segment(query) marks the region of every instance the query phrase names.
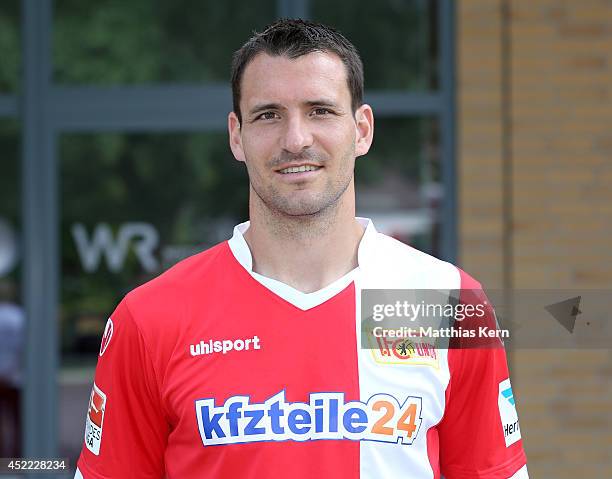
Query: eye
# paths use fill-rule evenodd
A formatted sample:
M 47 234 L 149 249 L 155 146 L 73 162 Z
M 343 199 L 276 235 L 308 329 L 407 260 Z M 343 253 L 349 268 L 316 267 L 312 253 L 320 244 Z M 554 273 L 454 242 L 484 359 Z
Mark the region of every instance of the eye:
M 314 115 L 317 116 L 324 116 L 328 115 L 332 113 L 332 111 L 326 108 L 317 108 L 313 110 Z
M 261 120 L 259 119 L 266 120 L 272 120 L 279 116 L 275 112 L 271 111 L 268 111 L 263 113 L 262 113 L 255 118 L 257 120 Z

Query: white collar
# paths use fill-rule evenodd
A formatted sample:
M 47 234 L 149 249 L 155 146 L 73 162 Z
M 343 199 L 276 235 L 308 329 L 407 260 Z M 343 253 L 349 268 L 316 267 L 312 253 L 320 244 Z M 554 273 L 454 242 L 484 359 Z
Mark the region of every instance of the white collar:
M 232 238 L 227 242 L 235 258 L 251 276 L 275 294 L 303 310 L 309 309 L 326 301 L 341 291 L 352 282 L 358 271 L 363 269 L 365 263 L 369 261 L 370 253 L 373 249 L 371 246 L 377 234 L 375 227 L 370 219 L 357 217 L 357 221 L 366 228 L 358 247 L 358 267 L 332 283 L 317 291 L 310 293 L 304 293 L 288 285 L 277 280 L 260 275 L 252 270 L 253 261 L 249 246 L 244 238 L 244 234 L 250 226 L 249 220 L 234 227 Z

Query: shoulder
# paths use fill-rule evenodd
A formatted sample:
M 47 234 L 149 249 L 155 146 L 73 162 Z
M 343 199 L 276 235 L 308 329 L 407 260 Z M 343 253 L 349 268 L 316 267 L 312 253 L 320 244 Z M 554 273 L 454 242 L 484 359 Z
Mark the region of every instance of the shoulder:
M 206 295 L 210 293 L 231 260 L 231 253 L 226 241 L 216 245 L 209 249 L 182 260 L 158 276 L 129 292 L 122 302 L 139 329 L 144 333 L 159 331 L 168 331 L 189 308 L 194 299 L 205 300 Z
M 399 287 L 416 288 L 432 288 L 457 289 L 462 285 L 464 272 L 453 264 L 426 253 L 377 231 L 375 238 L 375 247 L 370 249 L 368 264 L 371 270 L 376 271 L 376 275 L 383 279 L 387 277 L 393 280 Z
M 176 294 L 198 285 L 202 281 L 210 278 L 228 262 L 228 250 L 227 241 L 216 245 L 204 251 L 182 260 L 156 277 L 132 290 L 127 296 L 129 302 L 135 304 L 144 301 L 148 301 L 156 297 Z
M 381 250 L 388 258 L 405 262 L 409 262 L 414 264 L 425 265 L 436 268 L 447 268 L 455 266 L 434 256 L 417 249 L 394 238 L 379 232 L 377 234 L 377 241 Z

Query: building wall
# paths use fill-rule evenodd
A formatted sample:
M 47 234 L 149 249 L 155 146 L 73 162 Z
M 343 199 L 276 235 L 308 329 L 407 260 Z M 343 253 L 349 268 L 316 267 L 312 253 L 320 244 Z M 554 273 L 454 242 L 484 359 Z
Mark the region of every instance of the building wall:
M 490 287 L 501 287 L 503 282 L 503 217 L 502 172 L 503 168 L 502 141 L 502 97 L 501 28 L 500 0 L 469 0 L 460 2 L 457 13 L 458 142 L 459 154 L 458 169 L 460 258 L 463 266 L 478 277 L 480 281 Z
M 518 289 L 612 289 L 612 3 L 608 0 L 460 0 L 457 9 L 458 35 L 458 76 L 460 263 L 488 288 L 511 287 Z M 547 350 L 516 350 L 509 357 L 524 441 L 532 478 L 612 477 L 612 350 Z

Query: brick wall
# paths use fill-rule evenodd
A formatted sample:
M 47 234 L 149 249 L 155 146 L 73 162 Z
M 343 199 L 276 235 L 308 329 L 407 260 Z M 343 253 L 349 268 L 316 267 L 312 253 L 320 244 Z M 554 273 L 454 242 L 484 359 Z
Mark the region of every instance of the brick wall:
M 612 2 L 608 0 L 459 0 L 457 10 L 460 238 L 460 264 L 490 288 L 511 284 L 518 289 L 540 288 L 555 289 L 591 288 L 612 289 Z M 612 344 L 608 350 L 536 350 L 515 352 L 509 357 L 531 478 L 612 478 Z M 504 190 L 505 173 L 510 172 L 511 188 Z M 504 139 L 511 148 L 504 153 Z M 504 121 L 504 112 L 509 112 L 509 121 Z
M 503 248 L 502 195 L 502 81 L 500 28 L 501 24 L 499 0 L 462 1 L 457 11 L 458 142 L 459 148 L 459 221 L 460 255 L 463 266 L 483 283 L 490 287 L 502 287 Z

